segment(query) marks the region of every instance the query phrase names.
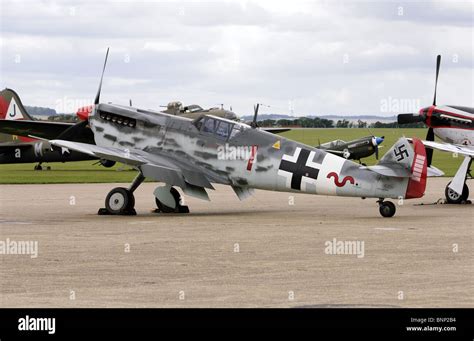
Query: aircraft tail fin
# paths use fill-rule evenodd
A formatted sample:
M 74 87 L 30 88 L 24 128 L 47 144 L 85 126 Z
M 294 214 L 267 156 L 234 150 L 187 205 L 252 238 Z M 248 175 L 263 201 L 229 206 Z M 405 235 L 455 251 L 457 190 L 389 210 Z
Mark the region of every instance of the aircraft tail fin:
M 423 196 L 426 188 L 427 168 L 426 150 L 423 144 L 419 139 L 415 138 L 412 139 L 412 146 L 407 139 L 403 137 L 398 140 L 382 158 L 378 164 L 373 168 L 381 167 L 395 171 L 402 177 L 409 177 L 405 198 L 419 198 Z
M 7 120 L 34 120 L 27 112 L 21 101 L 19 96 L 13 89 L 6 88 L 0 92 L 0 119 Z

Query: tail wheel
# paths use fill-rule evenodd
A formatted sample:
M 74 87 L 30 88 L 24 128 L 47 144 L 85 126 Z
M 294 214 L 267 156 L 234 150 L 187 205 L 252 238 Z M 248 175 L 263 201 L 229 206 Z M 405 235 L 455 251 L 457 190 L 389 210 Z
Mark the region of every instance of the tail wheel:
M 173 187 L 171 187 L 170 192 L 172 195 L 174 199 L 175 203 L 175 208 L 172 208 L 163 204 L 159 199 L 155 197 L 155 201 L 158 208 L 160 212 L 165 213 L 189 213 L 189 208 L 186 206 L 182 206 L 181 203 L 181 197 L 178 191 Z
M 106 210 L 107 210 L 109 214 L 119 215 L 120 214 L 126 214 L 131 211 L 132 211 L 135 205 L 135 199 L 133 193 L 127 189 L 122 187 L 118 187 L 111 190 L 108 194 L 105 201 Z
M 450 204 L 458 204 L 462 202 L 467 200 L 469 196 L 469 190 L 468 186 L 464 182 L 463 190 L 461 195 L 456 192 L 450 188 L 449 189 L 449 185 L 452 183 L 450 182 L 449 182 L 445 189 L 445 193 L 446 201 Z
M 385 202 L 380 203 L 379 207 L 379 211 L 382 216 L 387 218 L 392 217 L 393 217 L 396 211 L 396 207 L 392 202 L 388 201 L 383 201 Z

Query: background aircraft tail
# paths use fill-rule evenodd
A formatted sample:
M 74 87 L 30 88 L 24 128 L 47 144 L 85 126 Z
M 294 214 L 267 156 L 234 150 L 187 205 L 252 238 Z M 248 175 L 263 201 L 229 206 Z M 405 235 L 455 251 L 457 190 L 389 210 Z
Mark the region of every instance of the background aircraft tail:
M 6 88 L 0 92 L 0 119 L 9 120 L 34 120 L 27 112 L 21 101 L 19 96 L 15 91 L 11 89 Z
M 34 120 L 27 112 L 21 101 L 19 96 L 13 89 L 6 88 L 0 92 L 0 120 Z M 4 134 L 0 134 L 0 142 L 18 142 L 18 140 L 24 142 L 30 142 L 35 140 L 28 137 Z

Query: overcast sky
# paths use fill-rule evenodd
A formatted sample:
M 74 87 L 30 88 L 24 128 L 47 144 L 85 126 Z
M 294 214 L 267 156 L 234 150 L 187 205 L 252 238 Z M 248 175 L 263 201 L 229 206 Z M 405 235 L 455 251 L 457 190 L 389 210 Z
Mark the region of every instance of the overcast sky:
M 292 110 L 295 115 L 353 114 L 391 115 L 399 111 L 415 110 L 432 103 L 436 54 L 443 56 L 438 89 L 438 103 L 474 106 L 473 41 L 473 1 L 414 1 L 408 2 L 382 1 L 191 1 L 16 1 L 0 0 L 1 32 L 1 65 L 0 88 L 11 87 L 19 93 L 25 105 L 47 106 L 62 111 L 74 111 L 77 106 L 93 102 L 97 89 L 106 48 L 111 48 L 100 101 L 127 104 L 130 97 L 135 107 L 156 108 L 173 100 L 210 107 L 223 103 L 240 115 L 249 114 L 255 102 L 267 104 L 261 112 L 288 114 Z

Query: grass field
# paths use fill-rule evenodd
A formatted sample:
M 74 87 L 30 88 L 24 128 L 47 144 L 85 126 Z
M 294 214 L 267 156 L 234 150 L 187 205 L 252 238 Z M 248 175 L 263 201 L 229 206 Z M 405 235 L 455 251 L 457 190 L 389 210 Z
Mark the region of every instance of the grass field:
M 65 183 L 92 183 L 115 182 L 131 182 L 137 173 L 125 165 L 117 165 L 108 169 L 98 165 L 93 165 L 96 161 L 84 161 L 80 162 L 60 163 L 47 164 L 52 170 L 33 171 L 34 164 L 20 164 L 0 165 L 0 184 Z M 370 135 L 366 129 L 296 129 L 280 135 L 310 145 L 316 145 L 336 139 L 350 140 Z M 426 129 L 372 129 L 371 132 L 377 136 L 385 136 L 384 147 L 380 149 L 380 157 L 395 143 L 400 136 L 425 138 Z M 444 171 L 447 176 L 453 176 L 463 158 L 454 158 L 450 153 L 434 152 L 433 164 Z M 376 163 L 375 156 L 363 160 L 369 165 Z
M 299 141 L 306 144 L 315 146 L 321 143 L 327 142 L 337 139 L 348 141 L 370 135 L 369 131 L 365 129 L 355 129 L 345 128 L 323 129 L 298 129 L 286 132 L 281 134 L 282 136 Z M 396 141 L 402 136 L 409 137 L 417 137 L 422 139 L 426 138 L 427 129 L 412 128 L 404 129 L 396 129 L 381 128 L 377 129 L 370 129 L 370 132 L 376 136 L 384 136 L 385 139 L 379 151 L 380 159 Z M 435 151 L 433 155 L 433 165 L 444 171 L 447 176 L 454 176 L 463 159 L 462 157 L 455 158 L 452 154 L 439 151 Z M 362 161 L 368 165 L 372 165 L 378 162 L 373 154 L 372 156 Z

